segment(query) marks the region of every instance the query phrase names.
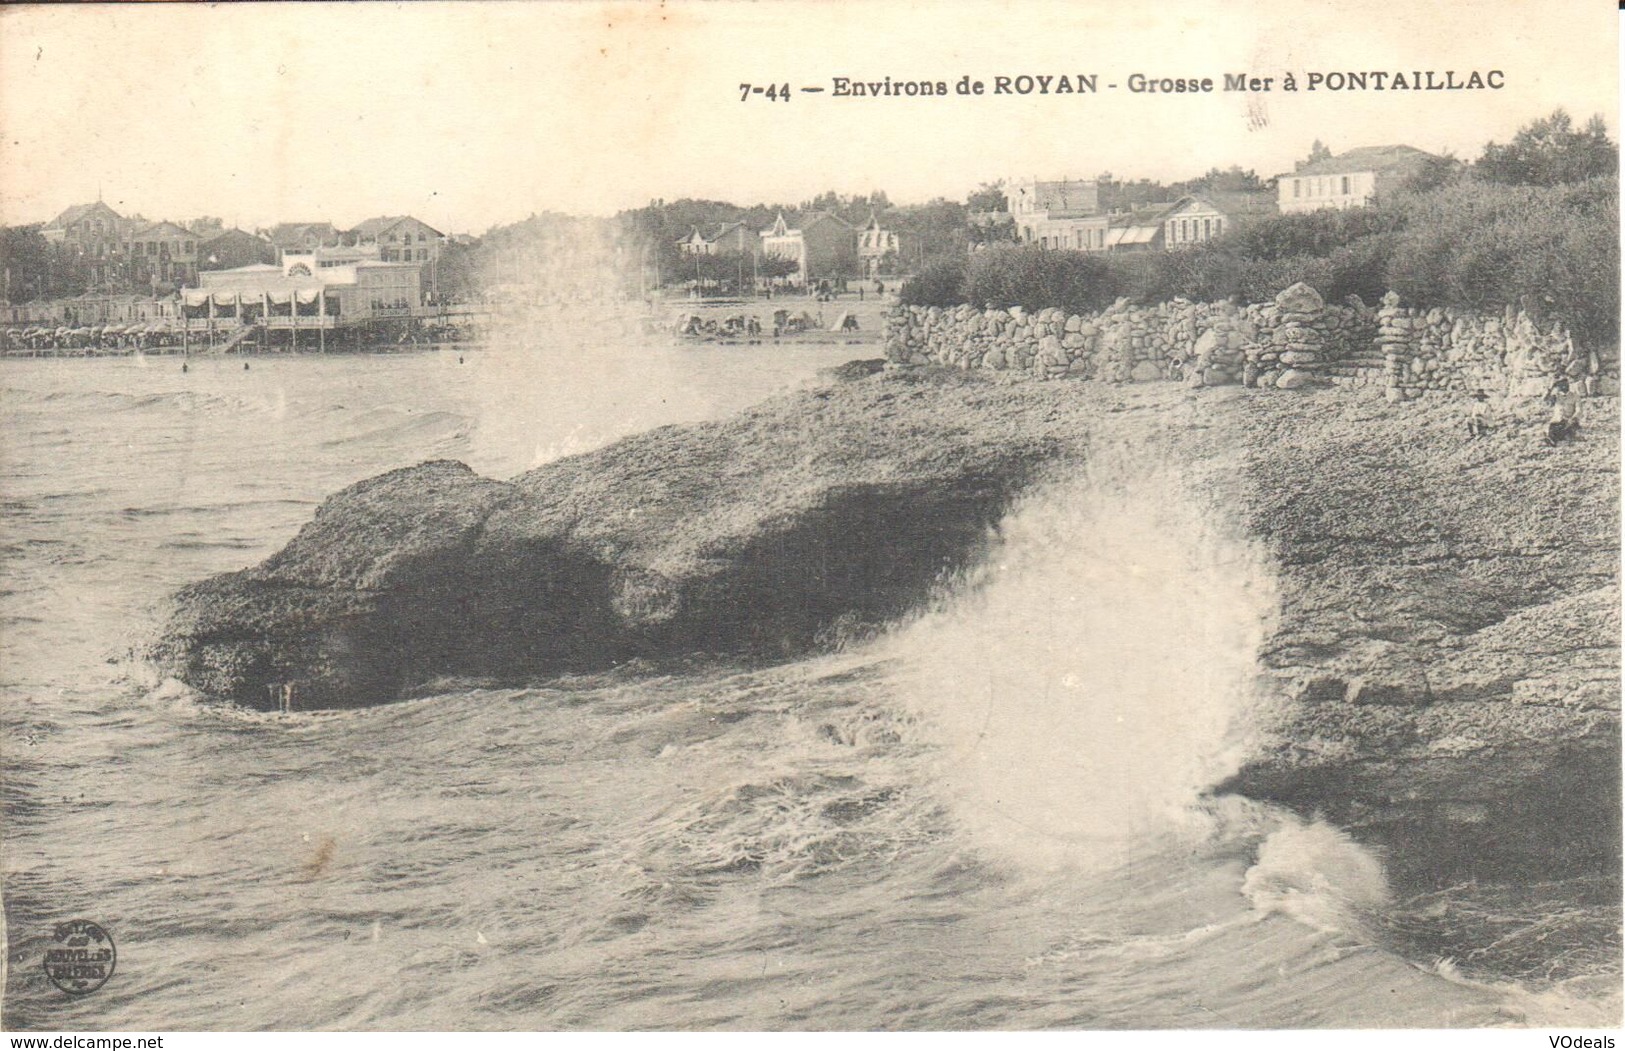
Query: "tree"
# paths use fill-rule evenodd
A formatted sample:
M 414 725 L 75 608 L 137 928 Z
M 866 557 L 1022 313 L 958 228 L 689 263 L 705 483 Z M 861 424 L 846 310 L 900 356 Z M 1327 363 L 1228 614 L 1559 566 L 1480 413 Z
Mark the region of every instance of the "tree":
M 1334 155 L 1330 148 L 1317 138 L 1312 144 L 1309 155 L 1306 159 L 1296 162 L 1294 170 L 1299 171 L 1312 164 L 1325 160 L 1331 159 Z
M 49 293 L 52 250 L 36 225 L 0 228 L 0 269 L 3 273 L 4 286 L 3 292 L 10 303 L 22 302 Z
M 764 279 L 785 278 L 794 274 L 800 269 L 797 260 L 770 255 L 763 255 L 757 262 L 757 274 Z
M 974 191 L 969 194 L 966 201 L 966 208 L 972 213 L 1008 212 L 1008 200 L 1004 189 L 1005 181 L 1001 179 L 991 183 L 984 182 Z
M 1474 167 L 1474 174 L 1487 181 L 1507 184 L 1548 186 L 1577 182 L 1618 171 L 1618 146 L 1608 138 L 1605 123 L 1600 115 L 1592 117 L 1582 129 L 1576 130 L 1568 113 L 1560 107 L 1547 117 L 1538 119 L 1520 129 L 1509 144 L 1488 143 Z
M 1404 180 L 1400 187 L 1404 192 L 1423 193 L 1452 184 L 1462 177 L 1467 168 L 1459 159 L 1447 152 L 1442 156 L 1429 156 L 1415 173 Z
M 894 209 L 884 220 L 885 224 L 899 233 L 900 268 L 906 270 L 917 267 L 935 258 L 950 256 L 963 256 L 970 242 L 970 232 L 966 205 L 940 197 L 927 203 Z
M 1109 172 L 1099 175 L 1096 180 L 1099 203 L 1101 210 L 1109 213 L 1129 210 L 1154 203 L 1170 202 L 1183 194 L 1174 187 L 1145 178 L 1132 182 L 1118 181 Z

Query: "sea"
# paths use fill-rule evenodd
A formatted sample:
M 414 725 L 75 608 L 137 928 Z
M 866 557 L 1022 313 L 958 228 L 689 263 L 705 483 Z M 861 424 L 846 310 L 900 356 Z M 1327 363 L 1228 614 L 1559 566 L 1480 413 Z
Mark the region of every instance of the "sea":
M 159 676 L 138 658 L 180 585 L 258 562 L 287 542 L 327 494 L 386 469 L 447 457 L 502 478 L 653 426 L 718 417 L 874 348 L 601 344 L 563 339 L 373 354 L 192 358 L 168 356 L 0 361 L 0 776 L 7 950 L 3 1023 L 10 1030 L 946 1030 L 1454 1027 L 1618 1025 L 1620 975 L 1611 951 L 1547 976 L 1473 969 L 1473 937 L 1423 948 L 1396 932 L 1408 904 L 1388 885 L 1381 856 L 1324 821 L 1209 791 L 1244 756 L 1254 717 L 1252 651 L 1271 625 L 1275 593 L 1268 561 L 1174 470 L 1127 475 L 1107 462 L 1016 507 L 979 564 L 907 620 L 832 654 L 768 666 L 699 666 L 681 674 L 628 668 L 504 689 L 459 689 L 366 710 L 265 714 L 219 705 Z M 70 996 L 48 982 L 42 962 L 59 922 L 96 922 L 117 944 L 116 970 L 99 990 Z

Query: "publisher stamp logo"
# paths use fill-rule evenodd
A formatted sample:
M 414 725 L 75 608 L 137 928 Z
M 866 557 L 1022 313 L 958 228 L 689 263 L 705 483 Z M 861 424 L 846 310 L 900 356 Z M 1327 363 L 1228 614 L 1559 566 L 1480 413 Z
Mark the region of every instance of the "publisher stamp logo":
M 116 964 L 117 954 L 113 939 L 106 929 L 95 923 L 84 920 L 72 920 L 56 925 L 52 933 L 52 943 L 45 953 L 44 964 L 46 975 L 59 990 L 72 995 L 88 994 L 102 987 L 112 975 Z

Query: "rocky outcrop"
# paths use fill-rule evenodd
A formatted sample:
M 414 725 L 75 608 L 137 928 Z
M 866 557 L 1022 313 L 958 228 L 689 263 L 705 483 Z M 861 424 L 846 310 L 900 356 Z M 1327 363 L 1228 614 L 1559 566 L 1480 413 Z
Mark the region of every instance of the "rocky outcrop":
M 1583 440 L 1551 449 L 1541 444 L 1543 406 L 1510 402 L 1487 439 L 1468 440 L 1461 414 L 1344 397 L 1334 390 L 1201 390 L 1175 385 L 1007 384 L 984 370 L 896 369 L 782 397 L 726 421 L 654 431 L 499 483 L 455 463 L 430 463 L 369 480 L 332 497 L 288 547 L 259 566 L 187 587 L 153 656 L 167 671 L 203 690 L 260 708 L 275 703 L 271 686 L 294 682 L 296 707 L 371 704 L 406 695 L 445 675 L 513 679 L 694 653 L 770 660 L 821 649 L 855 624 L 878 624 L 918 606 L 955 568 L 973 561 L 1013 495 L 1051 473 L 1076 474 L 1099 444 L 1201 475 L 1207 496 L 1266 546 L 1278 576 L 1279 624 L 1259 657 L 1262 705 L 1252 754 L 1220 789 L 1326 815 L 1389 851 L 1394 872 L 1427 885 L 1518 872 L 1616 872 L 1619 860 L 1619 641 L 1617 400 L 1588 400 Z
M 657 430 L 501 483 L 479 477 L 460 463 L 432 462 L 362 482 L 329 498 L 289 546 L 260 565 L 186 587 L 152 656 L 168 673 L 210 694 L 255 707 L 273 708 L 290 684 L 295 708 L 353 707 L 388 702 L 447 675 L 508 680 L 613 666 L 626 660 L 703 654 L 780 658 L 816 650 L 839 625 L 882 622 L 908 611 L 943 576 L 975 556 L 1012 496 L 1054 451 L 1039 426 L 1024 434 L 1005 426 L 966 442 L 956 414 L 910 416 L 904 430 L 878 431 L 891 403 L 925 397 L 920 384 L 867 387 L 864 397 L 835 399 L 826 391 L 784 400 L 718 423 Z M 947 399 L 972 397 L 979 386 L 959 380 Z
M 1281 600 L 1279 625 L 1260 659 L 1271 696 L 1252 757 L 1222 789 L 1273 800 L 1328 818 L 1387 848 L 1400 884 L 1582 871 L 1617 872 L 1620 844 L 1617 403 L 1590 401 L 1599 430 L 1587 445 L 1547 449 L 1538 442 L 1539 403 L 1507 419 L 1491 440 L 1467 440 L 1455 413 L 1419 415 L 1338 405 L 1329 391 L 1304 405 L 1282 397 L 1263 415 L 1218 409 L 1247 452 L 1245 468 L 1227 475 L 1225 501 L 1243 510 L 1249 528 L 1276 552 Z

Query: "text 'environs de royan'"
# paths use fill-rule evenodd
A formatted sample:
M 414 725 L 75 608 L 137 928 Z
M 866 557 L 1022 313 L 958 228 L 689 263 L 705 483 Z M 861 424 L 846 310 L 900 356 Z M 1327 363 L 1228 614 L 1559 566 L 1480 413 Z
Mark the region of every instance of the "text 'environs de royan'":
M 1476 70 L 1427 70 L 1310 71 L 1263 76 L 1247 72 L 1209 76 L 1167 75 L 1136 72 L 1103 84 L 1099 73 L 1049 74 L 1001 74 L 982 79 L 966 74 L 954 81 L 924 79 L 832 77 L 831 95 L 844 98 L 884 98 L 929 96 L 1036 95 L 1083 95 L 1119 90 L 1135 94 L 1198 94 L 1219 91 L 1418 91 L 1499 90 L 1505 86 L 1505 73 L 1499 69 Z

